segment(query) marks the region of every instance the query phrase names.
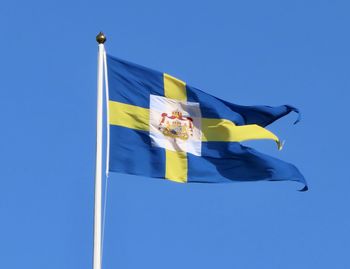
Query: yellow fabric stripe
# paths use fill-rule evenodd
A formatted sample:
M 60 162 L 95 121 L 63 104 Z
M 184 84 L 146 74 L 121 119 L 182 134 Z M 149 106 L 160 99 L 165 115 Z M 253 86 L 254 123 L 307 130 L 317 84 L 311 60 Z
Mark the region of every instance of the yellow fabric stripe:
M 239 142 L 248 140 L 267 139 L 274 140 L 277 144 L 279 148 L 281 148 L 281 144 L 277 136 L 271 132 L 264 128 L 254 124 L 251 125 L 237 126 L 230 120 L 222 119 L 202 118 L 201 124 L 202 130 L 202 141 Z
M 123 127 L 130 128 L 138 130 L 149 131 L 149 109 L 113 101 L 109 101 L 109 124 L 114 125 L 122 126 Z
M 187 182 L 187 173 L 188 169 L 187 165 L 188 165 L 186 152 L 180 152 L 168 150 L 166 150 L 166 161 L 165 178 L 176 182 L 185 183 Z
M 185 183 L 187 180 L 188 167 L 187 154 L 186 152 L 179 152 L 168 150 L 166 148 L 166 169 L 165 178 L 169 180 Z M 186 87 L 186 83 L 176 78 L 164 73 L 163 77 L 164 79 L 164 93 L 165 97 L 173 99 L 180 101 L 186 101 L 187 99 Z
M 180 80 L 165 73 L 164 74 L 163 76 L 164 80 L 164 93 L 165 97 L 181 101 L 185 101 L 187 100 L 186 87 L 186 83 Z

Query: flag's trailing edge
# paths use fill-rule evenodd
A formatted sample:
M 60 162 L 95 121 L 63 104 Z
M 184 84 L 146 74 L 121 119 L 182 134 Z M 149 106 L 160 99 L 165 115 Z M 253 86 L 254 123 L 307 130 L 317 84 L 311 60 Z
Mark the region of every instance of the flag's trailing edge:
M 307 190 L 307 184 L 303 176 L 295 166 L 285 162 L 260 153 L 239 143 L 243 141 L 257 139 L 269 139 L 274 141 L 281 147 L 280 139 L 264 127 L 293 111 L 299 114 L 298 110 L 292 106 L 286 105 L 276 107 L 264 106 L 241 106 L 219 99 L 189 85 L 184 82 L 165 73 L 160 72 L 107 55 L 107 64 L 109 91 L 110 156 L 109 167 L 110 171 L 167 179 L 181 183 L 191 182 L 216 183 L 238 181 L 257 181 L 261 180 L 278 181 L 296 181 L 304 184 L 303 191 Z

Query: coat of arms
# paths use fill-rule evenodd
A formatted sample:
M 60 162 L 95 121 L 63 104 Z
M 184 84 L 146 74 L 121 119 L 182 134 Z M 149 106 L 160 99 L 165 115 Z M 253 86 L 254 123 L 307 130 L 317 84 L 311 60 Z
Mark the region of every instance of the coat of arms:
M 183 116 L 181 111 L 173 111 L 171 115 L 169 115 L 166 113 L 162 113 L 161 116 L 161 121 L 160 121 L 158 129 L 163 133 L 163 135 L 174 138 L 178 138 L 183 140 L 187 140 L 190 136 L 193 136 L 193 120 L 191 117 Z

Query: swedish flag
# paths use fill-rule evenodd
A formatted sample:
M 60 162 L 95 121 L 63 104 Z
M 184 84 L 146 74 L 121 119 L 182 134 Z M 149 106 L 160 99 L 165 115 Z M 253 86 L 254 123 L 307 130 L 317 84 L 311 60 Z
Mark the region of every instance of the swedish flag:
M 263 154 L 240 144 L 241 141 L 257 139 L 269 139 L 275 141 L 280 148 L 281 144 L 278 137 L 264 127 L 292 111 L 299 112 L 296 108 L 286 105 L 277 107 L 261 106 L 242 106 L 230 103 L 203 92 L 168 74 L 160 72 L 107 55 L 107 64 L 109 95 L 110 153 L 109 167 L 110 171 L 161 178 L 183 183 L 190 182 L 217 183 L 223 182 L 269 180 L 273 181 L 288 180 L 300 182 L 307 186 L 305 179 L 295 166 Z

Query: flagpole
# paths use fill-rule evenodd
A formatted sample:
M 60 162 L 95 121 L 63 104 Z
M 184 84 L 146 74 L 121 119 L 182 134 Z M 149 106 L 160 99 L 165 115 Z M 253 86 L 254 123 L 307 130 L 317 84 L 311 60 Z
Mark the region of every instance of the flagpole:
M 96 134 L 96 155 L 95 178 L 95 190 L 94 213 L 94 228 L 93 265 L 93 269 L 101 269 L 101 238 L 102 230 L 101 232 L 102 216 L 102 131 L 103 123 L 102 119 L 103 115 L 103 77 L 104 45 L 106 38 L 104 34 L 101 32 L 96 36 L 96 40 L 98 43 L 98 64 L 97 87 L 97 111 Z

